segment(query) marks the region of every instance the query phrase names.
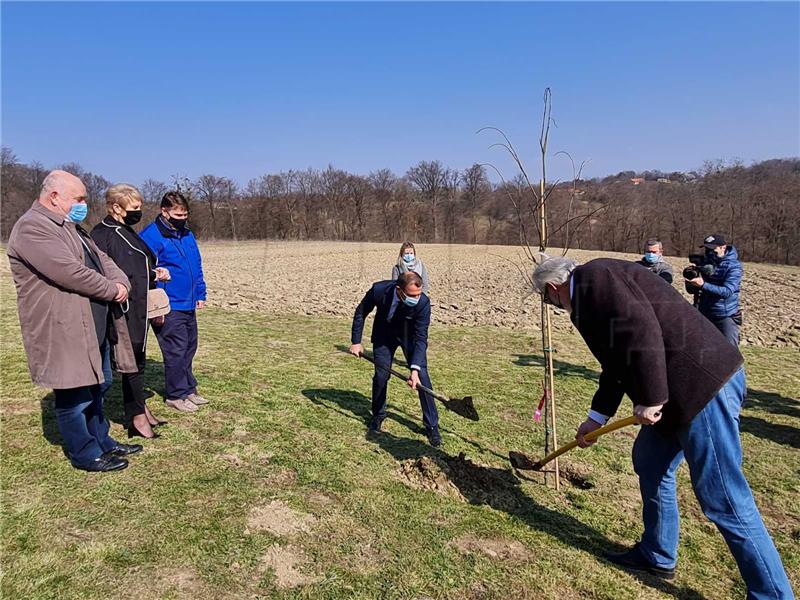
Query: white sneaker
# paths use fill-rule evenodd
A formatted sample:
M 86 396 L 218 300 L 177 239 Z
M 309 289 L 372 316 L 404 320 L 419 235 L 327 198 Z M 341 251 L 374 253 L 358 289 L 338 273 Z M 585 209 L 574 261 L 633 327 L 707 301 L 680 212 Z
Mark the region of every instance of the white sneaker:
M 188 395 L 187 399 L 197 406 L 208 404 L 209 402 L 208 400 L 196 393 Z
M 198 410 L 198 406 L 195 403 L 188 399 L 168 399 L 164 402 L 170 407 L 182 412 L 195 412 Z

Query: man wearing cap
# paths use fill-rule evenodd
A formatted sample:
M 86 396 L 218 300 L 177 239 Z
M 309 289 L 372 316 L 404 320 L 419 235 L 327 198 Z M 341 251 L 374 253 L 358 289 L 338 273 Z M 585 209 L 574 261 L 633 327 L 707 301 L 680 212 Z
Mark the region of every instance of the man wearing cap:
M 739 329 L 742 319 L 739 303 L 740 286 L 743 273 L 743 269 L 735 247 L 729 245 L 720 233 L 706 236 L 701 247 L 705 248 L 706 263 L 714 267 L 713 274 L 704 278 L 700 276 L 687 282 L 700 290 L 699 309 L 723 334 L 732 345 L 739 346 Z

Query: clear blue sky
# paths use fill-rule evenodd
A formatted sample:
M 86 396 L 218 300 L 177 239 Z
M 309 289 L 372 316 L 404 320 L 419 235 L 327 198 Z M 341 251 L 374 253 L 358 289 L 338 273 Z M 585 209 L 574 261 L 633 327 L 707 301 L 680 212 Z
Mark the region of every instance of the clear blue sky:
M 437 159 L 460 169 L 474 162 L 496 161 L 508 175 L 514 172 L 498 151 L 488 149 L 492 136 L 474 134 L 483 125 L 503 127 L 535 167 L 543 88 L 552 87 L 554 127 L 550 151 L 569 150 L 577 160 L 590 159 L 589 177 L 631 169 L 689 170 L 709 159 L 738 157 L 746 161 L 800 155 L 800 3 L 467 3 L 320 4 L 304 3 L 2 3 L 2 142 L 26 162 L 37 159 L 47 166 L 73 161 L 112 180 L 139 183 L 148 176 L 167 181 L 175 172 L 193 177 L 208 172 L 245 182 L 252 177 L 281 169 L 336 166 L 360 173 L 387 166 L 400 174 L 419 160 Z M 570 175 L 563 159 L 553 159 L 551 171 L 560 178 Z

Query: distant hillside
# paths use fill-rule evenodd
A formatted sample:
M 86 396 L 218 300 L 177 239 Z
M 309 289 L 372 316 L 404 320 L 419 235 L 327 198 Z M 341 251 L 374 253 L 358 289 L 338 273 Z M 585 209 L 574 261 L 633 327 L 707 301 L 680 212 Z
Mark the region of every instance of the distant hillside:
M 525 240 L 532 246 L 538 245 L 534 195 L 520 176 L 500 185 L 490 183 L 485 169 L 477 163 L 463 170 L 447 168 L 438 161 L 421 161 L 401 177 L 385 169 L 361 176 L 337 169 L 292 171 L 257 176 L 242 188 L 229 178 L 206 174 L 193 181 L 176 177 L 169 184 L 149 179 L 140 185 L 148 204 L 144 223 L 157 213 L 157 202 L 166 190 L 179 187 L 192 199 L 192 227 L 200 238 L 372 241 L 501 244 L 516 245 Z M 740 163 L 709 162 L 693 172 L 625 171 L 602 178 L 554 183 L 548 199 L 550 246 L 639 253 L 646 238 L 660 237 L 669 255 L 685 255 L 694 250 L 708 233 L 722 233 L 735 244 L 744 260 L 800 265 L 800 158 L 769 160 L 747 166 Z M 37 195 L 47 169 L 39 163 L 21 164 L 9 148 L 2 148 L 2 206 L 0 238 L 6 239 L 13 225 Z M 89 225 L 105 215 L 103 192 L 111 182 L 72 163 L 59 166 L 81 177 L 87 187 L 91 207 Z

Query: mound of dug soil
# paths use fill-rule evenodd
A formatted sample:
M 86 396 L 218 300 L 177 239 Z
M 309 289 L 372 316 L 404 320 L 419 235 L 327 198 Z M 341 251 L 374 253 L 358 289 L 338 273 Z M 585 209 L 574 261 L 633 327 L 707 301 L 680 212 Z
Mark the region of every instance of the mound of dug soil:
M 418 489 L 425 489 L 477 505 L 484 504 L 500 509 L 517 509 L 522 503 L 519 479 L 507 469 L 499 469 L 478 464 L 467 458 L 463 452 L 456 457 L 423 457 L 402 462 L 399 469 L 401 478 L 406 484 Z

